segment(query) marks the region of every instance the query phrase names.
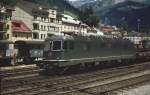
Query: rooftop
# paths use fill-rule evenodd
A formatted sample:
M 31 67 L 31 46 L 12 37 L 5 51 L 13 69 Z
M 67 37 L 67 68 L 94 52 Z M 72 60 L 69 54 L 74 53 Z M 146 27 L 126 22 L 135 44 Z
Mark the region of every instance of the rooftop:
M 62 22 L 64 22 L 74 24 L 79 24 L 82 23 L 78 20 L 68 15 L 64 14 L 63 13 Z

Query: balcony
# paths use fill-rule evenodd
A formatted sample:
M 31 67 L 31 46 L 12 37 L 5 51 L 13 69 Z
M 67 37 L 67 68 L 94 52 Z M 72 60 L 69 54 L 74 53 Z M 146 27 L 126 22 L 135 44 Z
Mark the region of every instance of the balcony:
M 33 29 L 32 32 L 40 33 L 38 32 L 41 30 L 37 30 Z
M 0 19 L 0 23 L 6 23 L 7 21 L 7 19 Z
M 54 31 L 51 30 L 47 31 L 47 34 L 56 34 L 56 35 L 60 33 L 59 31 Z
M 2 23 L 6 23 L 9 19 L 10 21 L 10 16 L 4 15 L 5 14 L 0 14 L 0 22 Z
M 33 23 L 40 23 L 40 20 L 33 19 L 33 21 L 32 19 Z
M 3 33 L 7 31 L 6 27 L 2 24 L 0 24 L 0 33 Z
M 0 29 L 0 33 L 3 33 L 7 31 L 1 30 Z

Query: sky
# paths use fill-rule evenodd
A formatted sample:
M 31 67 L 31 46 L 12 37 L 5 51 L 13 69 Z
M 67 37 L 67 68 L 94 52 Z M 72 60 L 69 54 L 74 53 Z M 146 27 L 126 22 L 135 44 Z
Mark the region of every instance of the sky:
M 71 1 L 78 1 L 76 0 L 68 0 Z

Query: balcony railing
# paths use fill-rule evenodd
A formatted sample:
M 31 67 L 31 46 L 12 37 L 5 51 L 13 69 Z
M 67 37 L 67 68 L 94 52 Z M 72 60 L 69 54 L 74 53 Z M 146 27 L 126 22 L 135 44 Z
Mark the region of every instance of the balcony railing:
M 37 30 L 33 29 L 32 32 L 39 32 L 41 30 Z
M 0 18 L 0 22 L 5 23 L 9 20 L 8 19 Z
M 36 19 L 31 20 L 36 23 L 40 23 L 41 22 L 46 23 L 57 24 L 61 24 L 63 22 L 55 20 L 53 22 L 46 19 L 47 20 Z
M 56 35 L 60 33 L 59 31 L 49 31 L 51 30 L 47 31 L 48 36 L 50 34 L 56 34 Z
M 7 31 L 1 30 L 0 29 L 0 33 L 6 32 Z
M 2 32 L 6 32 L 8 30 L 6 28 L 2 27 L 0 27 L 0 34 Z

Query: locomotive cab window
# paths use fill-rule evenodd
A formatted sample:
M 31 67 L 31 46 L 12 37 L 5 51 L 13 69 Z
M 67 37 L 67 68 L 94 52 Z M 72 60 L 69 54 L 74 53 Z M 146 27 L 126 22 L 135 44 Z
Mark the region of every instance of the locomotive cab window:
M 60 51 L 61 49 L 61 45 L 62 41 L 53 41 L 52 46 L 52 50 L 55 51 Z

